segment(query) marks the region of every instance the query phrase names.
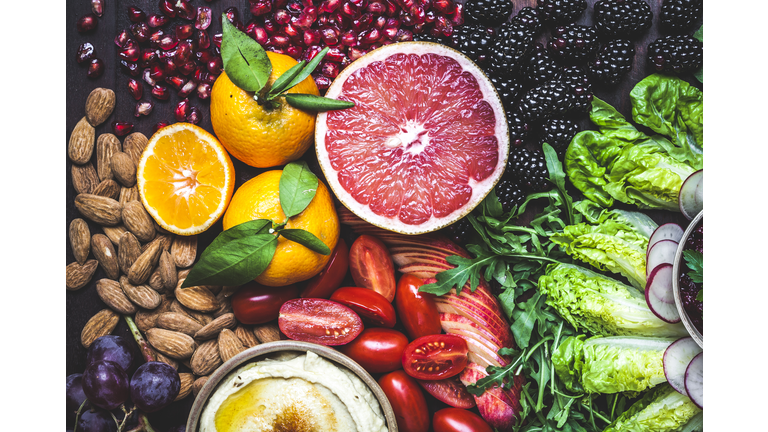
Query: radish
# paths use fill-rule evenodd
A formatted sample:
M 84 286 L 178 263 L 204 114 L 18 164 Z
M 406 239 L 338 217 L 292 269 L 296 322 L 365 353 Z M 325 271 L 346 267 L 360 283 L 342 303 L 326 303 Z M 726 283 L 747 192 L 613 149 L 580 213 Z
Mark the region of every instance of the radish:
M 674 303 L 666 303 L 653 294 L 650 289 L 645 289 L 645 295 L 646 303 L 653 314 L 663 321 L 672 324 L 679 323 L 681 319 L 675 304 Z
M 704 350 L 690 337 L 684 337 L 672 343 L 665 351 L 663 357 L 663 363 L 664 373 L 670 385 L 681 394 L 688 395 L 685 386 L 685 380 L 686 370 L 692 359 Z
M 703 409 L 703 352 L 702 352 L 693 357 L 686 370 L 684 383 L 686 392 L 693 403 L 697 405 L 699 408 Z
M 684 232 L 683 228 L 679 225 L 675 223 L 667 223 L 658 227 L 652 234 L 649 239 L 647 249 L 646 258 L 651 249 L 658 241 L 665 240 L 671 240 L 679 243 L 683 236 Z
M 666 239 L 657 242 L 648 252 L 646 264 L 646 273 L 648 277 L 651 271 L 660 264 L 665 263 L 673 264 L 678 247 L 678 243 L 672 240 Z
M 684 182 L 680 189 L 678 200 L 680 210 L 685 217 L 689 220 L 692 220 L 703 208 L 703 170 L 699 170 L 690 175 Z
M 659 300 L 666 303 L 675 305 L 672 278 L 673 280 L 672 264 L 666 263 L 662 263 L 655 267 L 650 274 L 646 286 L 646 291 L 650 291 L 651 295 L 653 295 Z

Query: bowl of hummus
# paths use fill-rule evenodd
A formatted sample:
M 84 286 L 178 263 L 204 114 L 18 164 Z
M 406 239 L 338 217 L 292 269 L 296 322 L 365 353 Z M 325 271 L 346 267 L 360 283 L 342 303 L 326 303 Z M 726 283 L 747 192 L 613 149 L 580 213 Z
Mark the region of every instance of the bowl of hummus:
M 397 426 L 392 408 L 383 392 L 374 379 L 360 366 L 348 357 L 329 347 L 300 341 L 277 341 L 255 346 L 242 352 L 225 363 L 212 374 L 195 399 L 186 424 L 186 432 L 234 432 L 289 431 L 314 432 L 327 431 L 350 432 L 397 432 Z

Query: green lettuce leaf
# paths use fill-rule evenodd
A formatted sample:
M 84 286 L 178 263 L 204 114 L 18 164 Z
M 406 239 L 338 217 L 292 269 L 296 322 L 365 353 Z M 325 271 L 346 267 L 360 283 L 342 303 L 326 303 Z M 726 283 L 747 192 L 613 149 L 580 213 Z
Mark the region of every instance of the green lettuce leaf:
M 664 373 L 663 356 L 666 349 L 676 338 L 627 337 L 623 336 L 603 337 L 593 337 L 583 342 L 583 335 L 579 337 L 567 337 L 553 353 L 552 359 L 555 370 L 568 389 L 574 391 L 584 391 L 590 393 L 640 392 L 667 381 Z
M 671 324 L 662 321 L 651 312 L 647 305 L 644 295 L 637 290 L 608 277 L 599 274 L 585 268 L 570 264 L 551 264 L 547 268 L 546 274 L 539 278 L 538 285 L 540 292 L 547 295 L 546 303 L 552 307 L 577 330 L 583 329 L 595 335 L 610 336 L 617 335 L 659 337 L 686 336 L 687 332 L 681 323 Z
M 677 392 L 667 384 L 658 386 L 643 396 L 606 428 L 603 432 L 677 432 L 683 430 L 688 423 L 695 419 L 698 414 L 702 412 L 688 397 Z

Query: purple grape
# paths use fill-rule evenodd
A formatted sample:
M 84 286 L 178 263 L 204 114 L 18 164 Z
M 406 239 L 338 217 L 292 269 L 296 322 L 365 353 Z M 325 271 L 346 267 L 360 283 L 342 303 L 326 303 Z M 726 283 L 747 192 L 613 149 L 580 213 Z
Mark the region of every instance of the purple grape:
M 116 432 L 118 428 L 116 423 L 108 411 L 106 411 L 99 409 L 93 409 L 82 412 L 78 421 L 76 429 L 79 432 Z
M 77 411 L 81 405 L 87 398 L 82 387 L 82 374 L 77 373 L 67 376 L 66 391 L 66 400 L 67 422 L 69 424 L 74 421 Z
M 127 373 L 116 363 L 105 360 L 98 360 L 87 366 L 83 374 L 82 381 L 82 385 L 84 392 L 90 403 L 98 407 L 110 410 L 116 408 L 125 402 L 129 396 L 129 389 Z
M 130 387 L 130 394 L 133 402 L 137 408 L 147 413 L 157 411 L 172 403 L 180 391 L 180 379 L 177 371 L 172 367 L 167 364 L 160 362 L 147 362 L 139 367 L 131 378 Z
M 115 362 L 128 374 L 131 372 L 131 366 L 135 363 L 136 353 L 135 344 L 131 341 L 121 336 L 113 335 L 106 335 L 95 340 L 90 347 L 87 355 L 86 366 L 98 360 L 105 360 Z

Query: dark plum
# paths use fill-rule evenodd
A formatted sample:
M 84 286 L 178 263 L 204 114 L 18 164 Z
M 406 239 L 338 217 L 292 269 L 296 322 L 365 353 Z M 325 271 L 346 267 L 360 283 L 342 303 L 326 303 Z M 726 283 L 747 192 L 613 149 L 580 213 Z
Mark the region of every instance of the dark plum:
M 116 423 L 108 411 L 106 411 L 99 409 L 92 409 L 83 412 L 78 420 L 76 430 L 79 432 L 116 432 L 118 428 Z
M 177 371 L 168 364 L 160 362 L 147 362 L 140 366 L 131 378 L 130 387 L 130 395 L 133 402 L 137 408 L 147 413 L 158 411 L 174 401 L 180 390 L 180 379 Z
M 77 410 L 79 409 L 81 405 L 87 398 L 82 387 L 82 374 L 79 373 L 68 375 L 66 381 L 66 399 L 67 423 L 74 421 Z
M 90 403 L 98 407 L 109 410 L 116 408 L 126 401 L 129 395 L 128 377 L 124 370 L 121 369 L 120 365 L 114 362 L 105 360 L 98 360 L 88 365 L 83 373 L 82 382 L 83 390 Z
M 108 335 L 97 338 L 90 347 L 87 354 L 86 365 L 89 365 L 99 360 L 107 360 L 117 363 L 125 373 L 130 373 L 137 357 L 135 345 L 132 341 L 118 335 Z

